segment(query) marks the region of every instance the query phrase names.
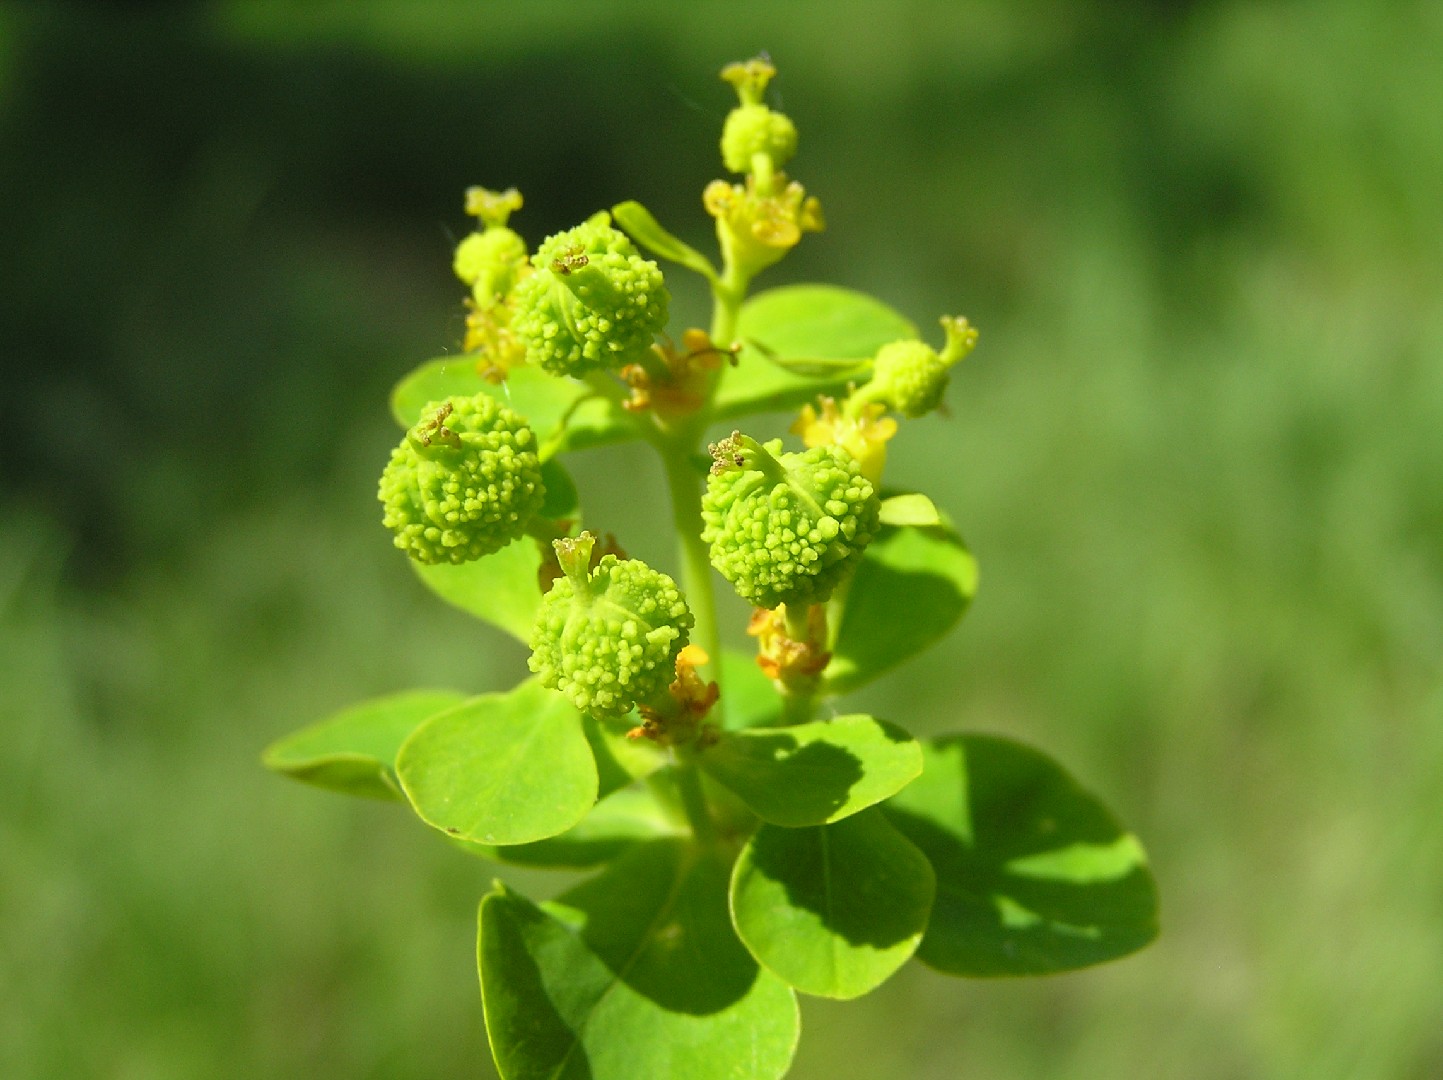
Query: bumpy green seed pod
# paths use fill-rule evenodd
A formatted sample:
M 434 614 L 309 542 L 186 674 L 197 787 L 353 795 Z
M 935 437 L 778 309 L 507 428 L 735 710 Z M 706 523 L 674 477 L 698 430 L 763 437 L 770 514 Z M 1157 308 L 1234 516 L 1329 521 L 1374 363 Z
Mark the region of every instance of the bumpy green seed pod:
M 478 304 L 488 305 L 510 293 L 527 262 L 528 252 L 524 240 L 507 226 L 493 226 L 468 234 L 457 246 L 453 261 L 453 268 L 458 278 L 473 289 L 473 297 Z
M 588 568 L 595 537 L 585 532 L 579 537 L 554 542 L 565 575 L 557 579 L 541 603 L 531 641 L 533 652 L 528 664 L 546 686 L 560 690 L 578 709 L 598 718 L 621 718 L 635 706 L 656 699 L 674 678 L 676 656 L 686 644 L 694 620 L 673 579 L 636 560 L 620 560 L 614 555 L 604 555 L 594 569 Z
M 383 523 L 395 533 L 395 545 L 422 563 L 460 563 L 490 555 L 521 535 L 542 505 L 544 490 L 534 434 L 522 418 L 485 394 L 470 397 L 452 397 L 425 407 L 420 421 L 393 452 L 381 478 L 378 495 L 384 507 Z
M 737 89 L 740 104 L 730 112 L 724 124 L 720 145 L 723 162 L 728 170 L 741 174 L 753 172 L 756 155 L 761 154 L 769 161 L 762 165 L 766 174 L 782 168 L 794 155 L 797 147 L 797 129 L 789 117 L 770 108 L 761 101 L 767 86 L 776 73 L 775 67 L 768 61 L 758 58 L 747 62 L 728 64 L 720 75 Z
M 932 411 L 940 405 L 949 381 L 949 369 L 967 355 L 975 345 L 978 335 L 965 318 L 944 317 L 941 321 L 947 336 L 946 344 L 940 354 L 919 340 L 907 340 L 890 343 L 879 350 L 874 360 L 872 380 L 859 392 L 859 401 L 883 401 L 907 417 L 919 417 Z
M 649 348 L 666 323 L 669 298 L 658 264 L 642 257 L 626 235 L 611 227 L 609 214 L 602 211 L 578 227 L 547 238 L 531 260 L 536 272 L 518 282 L 514 294 L 515 312 L 511 327 L 525 347 L 527 360 L 554 374 L 581 377 L 594 371 L 617 368 L 636 359 Z
M 794 156 L 797 145 L 797 130 L 790 118 L 761 104 L 746 104 L 733 109 L 726 118 L 720 144 L 723 161 L 727 169 L 735 173 L 751 172 L 754 155 L 763 154 L 770 158 L 773 168 L 780 168 Z
M 849 453 L 835 445 L 818 446 L 801 453 L 781 453 L 780 439 L 763 445 L 748 437 L 735 433 L 711 448 L 715 461 L 702 502 L 703 540 L 709 544 L 712 564 L 736 589 L 740 597 L 761 608 L 822 603 L 855 566 L 879 528 L 879 498 Z

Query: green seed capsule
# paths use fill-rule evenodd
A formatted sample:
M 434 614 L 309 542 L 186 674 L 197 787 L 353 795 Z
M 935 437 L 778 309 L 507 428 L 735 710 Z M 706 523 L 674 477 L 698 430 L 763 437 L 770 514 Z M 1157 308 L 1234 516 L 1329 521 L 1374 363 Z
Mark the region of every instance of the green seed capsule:
M 780 439 L 763 446 L 747 436 L 735 434 L 712 448 L 716 462 L 702 500 L 703 540 L 709 544 L 712 564 L 734 586 L 741 597 L 759 608 L 823 603 L 841 581 L 851 573 L 879 527 L 879 500 L 870 481 L 861 475 L 856 461 L 837 445 L 818 446 L 801 453 L 780 453 Z
M 594 537 L 586 533 L 576 539 L 555 542 L 565 575 L 557 579 L 541 603 L 531 640 L 533 652 L 528 664 L 545 685 L 563 693 L 578 709 L 598 718 L 619 718 L 663 693 L 674 677 L 676 656 L 686 644 L 694 619 L 673 579 L 636 560 L 620 560 L 614 555 L 605 555 L 594 569 L 588 569 Z
M 425 407 L 420 421 L 393 452 L 381 478 L 378 494 L 384 508 L 383 522 L 395 535 L 395 545 L 422 563 L 462 563 L 493 553 L 521 535 L 542 505 L 544 494 L 535 437 L 522 418 L 485 394 L 472 397 L 452 397 Z
M 548 237 L 531 260 L 536 271 L 518 282 L 514 294 L 515 311 L 512 328 L 526 349 L 527 360 L 554 374 L 581 377 L 595 371 L 615 369 L 633 361 L 646 351 L 666 323 L 669 298 L 658 264 L 642 257 L 627 236 L 610 226 L 610 216 L 603 211 L 576 228 Z

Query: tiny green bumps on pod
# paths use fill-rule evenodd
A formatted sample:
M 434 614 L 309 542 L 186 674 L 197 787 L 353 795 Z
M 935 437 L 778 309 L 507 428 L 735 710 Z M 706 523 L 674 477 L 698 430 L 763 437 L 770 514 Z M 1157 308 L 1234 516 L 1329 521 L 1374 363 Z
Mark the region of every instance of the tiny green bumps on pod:
M 770 108 L 761 101 L 767 85 L 777 72 L 766 60 L 754 59 L 748 62 L 731 64 L 722 70 L 722 78 L 736 88 L 741 103 L 726 117 L 720 143 L 722 158 L 727 169 L 738 174 L 752 172 L 756 155 L 761 154 L 770 161 L 770 169 L 780 169 L 793 157 L 797 146 L 797 129 L 789 117 Z
M 522 534 L 543 503 L 544 489 L 534 434 L 521 417 L 485 394 L 470 397 L 452 397 L 424 408 L 420 422 L 411 429 L 393 453 L 382 475 L 377 493 L 384 507 L 383 522 L 395 535 L 395 545 L 423 564 L 462 563 L 494 553 Z
M 575 228 L 550 236 L 540 245 L 532 261 L 535 272 L 516 283 L 513 330 L 525 348 L 527 360 L 553 374 L 580 377 L 599 371 L 613 370 L 635 360 L 648 350 L 667 321 L 669 298 L 658 264 L 643 257 L 625 235 L 611 226 L 609 213 L 602 211 Z
M 542 600 L 532 637 L 529 665 L 545 685 L 558 690 L 578 709 L 599 719 L 622 718 L 635 706 L 655 700 L 675 677 L 676 656 L 686 644 L 694 619 L 673 579 L 641 562 L 606 554 L 593 569 L 589 563 L 596 538 L 590 533 L 553 542 L 564 573 Z
M 979 335 L 965 318 L 944 317 L 941 321 L 946 333 L 946 343 L 940 353 L 919 340 L 903 340 L 883 346 L 874 359 L 872 380 L 857 394 L 858 401 L 882 401 L 907 417 L 916 418 L 931 412 L 940 405 L 948 384 L 950 368 L 971 352 Z
M 854 569 L 879 528 L 879 500 L 872 483 L 863 476 L 856 461 L 838 445 L 823 445 L 798 453 L 781 453 L 780 439 L 763 445 L 737 432 L 711 448 L 715 462 L 702 500 L 703 540 L 709 545 L 711 562 L 745 600 L 762 609 L 826 602 L 837 585 Z

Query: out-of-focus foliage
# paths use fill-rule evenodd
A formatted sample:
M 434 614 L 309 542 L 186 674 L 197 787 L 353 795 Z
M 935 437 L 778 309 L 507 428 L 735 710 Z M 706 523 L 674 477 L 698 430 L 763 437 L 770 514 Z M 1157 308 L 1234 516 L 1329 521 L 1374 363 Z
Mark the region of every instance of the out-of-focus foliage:
M 319 799 L 262 773 L 255 756 L 274 736 L 354 700 L 421 683 L 475 692 L 511 684 L 525 661 L 519 646 L 427 598 L 373 520 L 374 478 L 394 437 L 384 404 L 390 383 L 464 333 L 448 256 L 467 184 L 517 185 L 528 201 L 511 223 L 533 243 L 600 206 L 638 198 L 686 243 L 711 249 L 699 191 L 717 175 L 718 65 L 766 47 L 785 72 L 780 92 L 805 135 L 790 169 L 820 197 L 837 231 L 809 238 L 769 285 L 824 277 L 875 293 L 925 327 L 936 311 L 964 311 L 985 337 L 953 379 L 950 416 L 918 425 L 897 463 L 958 522 L 983 571 L 965 629 L 855 700 L 904 700 L 914 730 L 989 729 L 1053 747 L 1145 837 L 1163 890 L 1164 936 L 1126 963 L 1040 982 L 963 984 L 909 971 L 860 1006 L 808 1001 L 797 1077 L 902 1076 L 1432 1077 L 1443 1071 L 1436 988 L 1443 961 L 1443 680 L 1443 199 L 1443 18 L 1427 3 L 963 4 L 286 4 L 239 2 L 186 7 L 0 6 L 0 228 L 8 271 L 0 314 L 0 731 L 0 1076 L 451 1077 L 489 1069 L 468 942 L 486 865 L 423 841 L 384 808 Z M 616 447 L 577 457 L 616 506 L 661 481 Z M 623 536 L 631 553 L 668 568 L 669 544 Z M 637 166 L 662 127 L 674 150 Z

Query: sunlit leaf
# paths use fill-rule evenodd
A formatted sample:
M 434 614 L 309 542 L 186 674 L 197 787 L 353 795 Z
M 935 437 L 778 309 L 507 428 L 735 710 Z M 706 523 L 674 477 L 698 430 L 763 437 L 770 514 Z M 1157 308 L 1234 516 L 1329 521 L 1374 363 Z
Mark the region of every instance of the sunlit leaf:
M 701 851 L 682 840 L 660 840 L 633 848 L 607 871 L 541 908 L 501 885 L 481 902 L 477 953 L 487 1031 L 502 1080 L 630 1080 L 671 1077 L 693 1080 L 775 1080 L 787 1072 L 800 1027 L 794 994 L 780 979 L 759 967 L 734 934 L 726 909 L 727 865 L 718 855 Z
M 745 303 L 738 319 L 737 336 L 744 345 L 736 366 L 724 369 L 715 400 L 716 417 L 724 419 L 756 412 L 788 410 L 815 399 L 819 393 L 840 393 L 849 379 L 857 379 L 861 364 L 845 367 L 845 361 L 868 361 L 884 343 L 916 336 L 916 327 L 896 310 L 863 293 L 828 285 L 807 284 L 786 286 L 757 294 Z M 801 374 L 786 369 L 791 362 L 836 365 L 821 375 Z
M 782 826 L 798 827 L 839 820 L 893 795 L 921 772 L 922 762 L 919 746 L 906 732 L 891 724 L 861 713 L 789 727 L 721 732 L 717 742 L 698 755 L 698 763 L 715 780 L 729 789 L 763 820 Z
M 850 692 L 926 648 L 947 633 L 962 617 L 976 592 L 977 564 L 957 533 L 946 526 L 887 528 L 869 545 L 841 605 L 840 619 L 833 615 L 837 627 L 832 659 L 823 674 L 824 693 L 835 694 Z
M 293 733 L 272 744 L 263 754 L 263 762 L 268 768 L 301 781 L 347 794 L 394 800 L 402 798 L 395 777 L 395 755 L 406 738 L 426 719 L 465 700 L 465 695 L 455 691 L 415 690 L 359 703 L 313 725 Z
M 1087 966 L 1123 956 L 1148 944 L 1157 934 L 1157 893 L 1141 845 L 1101 803 L 1044 754 L 1005 738 L 960 734 L 926 745 L 924 775 L 884 805 L 888 818 L 927 855 L 937 875 L 937 894 L 929 927 L 916 956 L 944 973 L 972 976 L 1043 974 Z
M 622 229 L 638 244 L 653 254 L 691 269 L 714 283 L 717 279 L 717 272 L 706 257 L 665 229 L 643 205 L 635 201 L 626 201 L 613 207 L 612 216 L 617 225 Z
M 537 541 L 524 536 L 489 556 L 459 564 L 446 563 L 430 565 L 408 560 L 424 584 L 444 600 L 505 631 L 524 643 L 529 641 L 542 595 L 537 575 L 542 562 L 542 550 Z
M 632 739 L 627 736 L 624 724 L 598 720 L 588 715 L 583 718 L 583 727 L 595 759 L 599 781 L 598 797 L 602 797 L 652 773 L 666 763 L 668 757 L 657 745 L 645 739 Z
M 880 520 L 883 525 L 931 527 L 942 525 L 943 520 L 936 506 L 928 496 L 920 493 L 905 493 L 883 498 L 880 507 Z
M 523 844 L 556 835 L 578 823 L 595 802 L 598 788 L 597 770 L 579 713 L 560 695 L 532 679 L 509 692 L 477 696 L 424 722 L 401 746 L 396 769 L 404 792 L 419 816 L 430 825 L 460 839 L 490 845 Z
M 732 879 L 731 903 L 734 922 L 741 938 L 758 960 L 798 990 L 815 995 L 846 999 L 863 995 L 882 983 L 913 955 L 926 927 L 936 885 L 932 867 L 922 852 L 889 824 L 879 809 L 872 808 L 832 824 L 805 828 L 783 828 L 764 824 L 753 836 L 738 859 Z

